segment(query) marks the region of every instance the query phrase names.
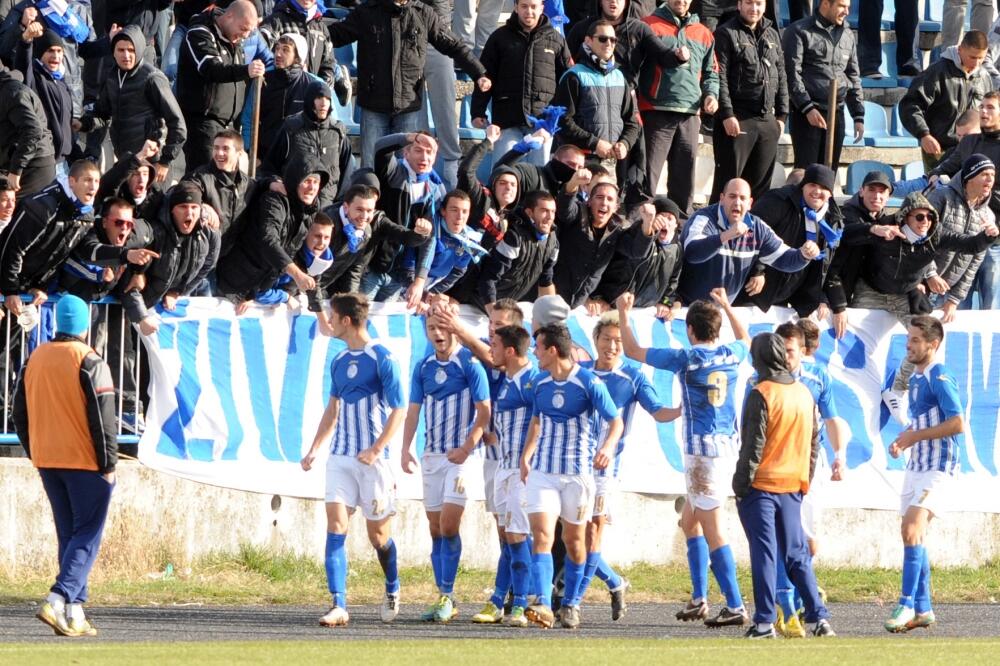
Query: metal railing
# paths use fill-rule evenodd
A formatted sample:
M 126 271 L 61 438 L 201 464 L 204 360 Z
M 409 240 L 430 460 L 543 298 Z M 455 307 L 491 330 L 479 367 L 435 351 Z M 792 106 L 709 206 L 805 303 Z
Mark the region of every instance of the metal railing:
M 117 299 L 106 298 L 90 303 L 91 323 L 85 339 L 108 363 L 111 368 L 116 390 L 119 444 L 137 444 L 140 436 L 130 431 L 141 423 L 141 364 L 142 346 L 137 333 L 128 322 L 123 309 Z M 0 354 L 0 371 L 2 375 L 3 416 L 0 420 L 0 446 L 19 446 L 20 442 L 14 428 L 11 416 L 16 383 L 31 351 L 54 337 L 54 306 L 60 295 L 54 294 L 39 309 L 39 321 L 27 332 L 7 310 L 0 326 L 3 348 Z M 126 393 L 131 393 L 131 408 L 126 410 Z M 31 303 L 32 295 L 22 295 L 22 303 Z M 133 428 L 126 428 L 123 421 L 130 418 Z

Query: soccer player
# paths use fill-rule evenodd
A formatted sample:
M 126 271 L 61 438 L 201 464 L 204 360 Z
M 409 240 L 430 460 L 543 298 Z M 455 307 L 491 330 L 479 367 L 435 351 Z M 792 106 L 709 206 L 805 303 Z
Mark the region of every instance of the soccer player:
M 603 530 L 611 520 L 610 497 L 617 483 L 621 460 L 632 416 L 638 403 L 659 422 L 668 422 L 680 416 L 680 409 L 663 406 L 656 391 L 639 366 L 622 361 L 622 337 L 617 312 L 606 312 L 599 320 L 592 332 L 598 359 L 581 363 L 582 367 L 590 369 L 604 382 L 623 419 L 623 434 L 618 443 L 612 463 L 594 473 L 595 497 L 593 516 L 587 527 L 587 554 L 586 567 L 580 594 L 581 598 L 595 575 L 607 584 L 611 596 L 612 620 L 618 621 L 626 612 L 625 593 L 630 583 L 616 573 L 600 555 Z M 603 441 L 609 423 L 601 419 L 598 440 Z
M 300 462 L 304 470 L 311 470 L 321 447 L 332 442 L 326 468 L 326 508 L 328 528 L 325 559 L 329 589 L 333 597 L 333 607 L 319 620 L 322 626 L 346 626 L 349 620 L 346 604 L 347 552 L 345 543 L 350 516 L 359 506 L 367 522 L 367 532 L 385 576 L 386 597 L 380 609 L 380 619 L 386 623 L 394 621 L 399 609 L 399 584 L 395 543 L 391 538 L 389 520 L 395 513 L 395 483 L 389 457 L 388 444 L 398 431 L 405 415 L 399 364 L 385 347 L 373 341 L 367 333 L 368 301 L 362 295 L 349 293 L 332 296 L 330 324 L 333 335 L 347 344 L 347 349 L 340 353 L 331 364 L 331 394 L 310 449 Z
M 692 584 L 692 599 L 675 616 L 682 621 L 702 620 L 710 627 L 741 626 L 748 621 L 736 577 L 735 561 L 722 529 L 721 508 L 729 492 L 739 441 L 736 423 L 735 393 L 739 365 L 748 358 L 750 336 L 730 306 L 724 289 L 716 288 L 709 293 L 714 302 L 696 301 L 689 306 L 686 319 L 690 349 L 647 349 L 639 346 L 629 325 L 628 314 L 634 302 L 632 293 L 623 294 L 617 301 L 624 352 L 630 358 L 679 375 L 682 385 L 685 432 L 685 473 L 687 496 L 681 519 L 681 526 L 685 533 Z M 707 588 L 709 564 L 726 599 L 726 605 L 714 618 L 708 618 Z M 725 312 L 736 338 L 732 343 L 720 344 L 718 340 L 722 321 L 720 308 Z
M 935 357 L 944 337 L 943 326 L 937 318 L 921 315 L 910 319 L 906 349 L 907 360 L 915 365 L 915 374 L 910 378 L 909 399 L 910 427 L 899 434 L 889 447 L 889 452 L 894 458 L 912 448 L 906 469 L 901 497 L 901 531 L 904 547 L 901 594 L 898 606 L 884 625 L 887 630 L 896 633 L 933 625 L 936 620 L 931 606 L 929 557 L 923 543 L 929 522 L 946 510 L 952 480 L 959 463 L 959 445 L 957 437 L 964 430 L 964 417 L 956 379 Z
M 472 617 L 473 623 L 486 624 L 498 624 L 503 622 L 505 599 L 511 586 L 511 554 L 502 525 L 504 501 L 502 495 L 504 490 L 497 485 L 501 461 L 501 446 L 498 442 L 497 435 L 496 414 L 494 410 L 490 426 L 483 438 L 484 462 L 483 466 L 486 508 L 494 517 L 497 525 L 501 553 L 498 561 L 493 594 L 481 610 Z M 523 327 L 523 313 L 515 300 L 507 298 L 498 299 L 489 309 L 489 338 L 481 339 L 468 327 L 463 324 L 452 308 L 441 307 L 434 310 L 450 331 L 456 335 L 460 343 L 475 355 L 487 369 L 491 403 L 495 406 L 499 392 L 504 385 L 507 377 L 502 363 L 504 355 L 493 355 L 492 346 L 498 329 L 507 326 Z M 517 470 L 517 459 L 513 466 Z
M 432 540 L 431 562 L 440 596 L 421 616 L 423 621 L 448 622 L 457 614 L 452 596 L 462 548 L 459 529 L 467 497 L 465 485 L 466 462 L 478 446 L 490 419 L 489 389 L 484 366 L 468 350 L 460 346 L 456 337 L 439 317 L 432 315 L 426 319 L 426 333 L 434 352 L 416 364 L 412 375 L 408 409 L 404 425 L 402 457 L 401 461 L 404 472 L 413 473 L 418 463 L 411 450 L 422 408 L 425 416 L 426 440 L 421 461 L 424 503 Z
M 565 628 L 577 628 L 580 622 L 579 606 L 586 563 L 586 526 L 593 513 L 594 489 L 593 469 L 603 469 L 610 464 L 623 429 L 623 422 L 604 382 L 572 359 L 572 343 L 568 328 L 559 324 L 550 324 L 535 331 L 535 352 L 540 370 L 547 374 L 539 378 L 535 387 L 533 414 L 520 464 L 522 482 L 526 483 L 527 508 L 533 539 L 532 570 L 539 587 L 536 601 L 525 610 L 529 620 L 545 628 L 551 627 L 555 619 L 551 606 L 553 569 L 552 548 L 557 520 L 562 519 L 562 537 L 566 547 L 563 600 L 560 609 L 560 623 Z M 596 415 L 608 421 L 607 435 L 599 442 Z
M 531 339 L 528 333 L 521 325 L 511 325 L 498 328 L 493 331 L 490 348 L 495 366 L 504 368 L 502 385 L 493 401 L 494 430 L 499 442 L 501 458 L 496 478 L 494 504 L 507 555 L 510 585 L 513 589 L 513 604 L 507 624 L 512 627 L 526 627 L 528 623 L 525 613 L 531 573 L 530 523 L 525 506 L 525 485 L 520 476 L 519 464 L 526 441 L 533 410 L 534 390 L 539 374 L 533 367 L 527 355 Z M 490 604 L 502 618 L 503 589 L 498 581 Z

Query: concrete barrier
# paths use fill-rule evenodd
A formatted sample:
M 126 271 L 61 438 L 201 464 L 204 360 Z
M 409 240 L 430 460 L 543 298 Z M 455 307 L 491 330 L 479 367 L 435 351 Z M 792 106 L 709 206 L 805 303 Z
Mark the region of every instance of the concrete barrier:
M 100 562 L 139 572 L 153 571 L 165 560 L 182 567 L 211 552 L 235 552 L 244 542 L 322 559 L 325 540 L 325 513 L 321 502 L 249 493 L 205 485 L 154 472 L 134 462 L 121 463 Z M 0 566 L 8 576 L 36 570 L 46 562 L 54 566 L 55 536 L 49 507 L 36 472 L 26 459 L 0 459 L 0 485 L 5 489 L 0 504 Z M 603 552 L 612 563 L 686 563 L 685 540 L 677 525 L 676 496 L 654 496 L 620 493 L 613 501 L 613 525 L 606 531 Z M 897 567 L 901 559 L 898 516 L 894 512 L 869 510 L 829 510 L 824 512 L 820 534 L 822 562 L 834 566 Z M 954 513 L 933 522 L 927 544 L 936 565 L 978 565 L 1000 555 L 1000 514 Z M 463 524 L 463 566 L 491 569 L 495 564 L 498 552 L 493 521 L 479 501 L 469 504 Z M 431 548 L 426 522 L 420 502 L 402 501 L 393 527 L 402 565 L 425 565 Z M 353 518 L 348 546 L 351 558 L 372 558 L 359 514 Z M 726 513 L 726 526 L 739 560 L 746 562 L 748 548 L 732 505 Z

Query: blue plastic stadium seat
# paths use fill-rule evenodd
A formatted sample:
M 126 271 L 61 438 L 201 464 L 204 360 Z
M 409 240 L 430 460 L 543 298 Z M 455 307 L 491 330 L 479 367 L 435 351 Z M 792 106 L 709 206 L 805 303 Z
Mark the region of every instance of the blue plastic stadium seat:
M 871 160 L 858 160 L 849 165 L 847 171 L 847 181 L 844 189 L 844 193 L 849 196 L 853 196 L 860 188 L 865 176 L 872 171 L 880 171 L 886 174 L 891 183 L 897 179 L 891 166 L 882 162 Z
M 341 105 L 335 94 L 332 100 L 332 105 L 336 114 L 337 119 L 344 124 L 347 129 L 349 136 L 360 136 L 360 118 L 356 116 L 353 100 L 348 101 L 347 105 Z
M 459 126 L 459 135 L 460 139 L 471 140 L 481 140 L 485 138 L 485 131 L 472 126 L 471 109 L 471 94 L 463 98 L 460 105 Z
M 892 107 L 892 113 L 891 132 L 893 136 L 904 140 L 896 145 L 900 147 L 915 147 L 919 146 L 919 141 L 902 125 L 900 116 L 898 103 Z
M 930 32 L 934 33 L 942 31 L 943 11 L 943 6 L 944 0 L 925 0 L 924 4 L 925 8 L 923 19 L 919 24 L 919 30 L 922 32 Z
M 917 160 L 903 165 L 901 172 L 901 180 L 912 180 L 925 175 L 925 167 L 922 160 Z

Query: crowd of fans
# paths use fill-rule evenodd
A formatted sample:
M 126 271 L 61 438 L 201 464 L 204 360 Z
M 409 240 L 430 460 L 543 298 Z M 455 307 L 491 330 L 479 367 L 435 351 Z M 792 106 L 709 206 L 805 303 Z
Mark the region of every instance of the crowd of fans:
M 860 40 L 846 22 L 850 0 L 791 3 L 794 22 L 780 31 L 765 0 L 704 1 L 702 20 L 687 0 L 609 0 L 480 2 L 477 22 L 466 2 L 375 0 L 329 10 L 316 0 L 179 2 L 173 5 L 174 34 L 167 39 L 167 1 L 108 2 L 0 1 L 0 285 L 6 313 L 31 326 L 30 310 L 58 291 L 92 300 L 114 295 L 143 335 L 157 330 L 156 308 L 173 309 L 179 297 L 209 295 L 231 299 L 239 315 L 253 304 L 278 304 L 301 295 L 325 325 L 325 295 L 359 291 L 378 301 L 402 300 L 419 313 L 440 297 L 488 310 L 499 297 L 522 301 L 553 293 L 598 315 L 626 292 L 664 318 L 721 286 L 734 304 L 793 307 L 800 316 L 830 317 L 838 335 L 844 334 L 847 306 L 886 309 L 902 319 L 940 307 L 946 324 L 960 306 L 997 307 L 996 160 L 1000 155 L 1000 102 L 990 40 L 974 29 L 926 68 L 904 46 L 897 50 L 899 75 L 916 75 L 900 105 L 903 123 L 920 142 L 929 176 L 898 184 L 874 171 L 843 205 L 834 199 L 842 142 L 864 136 L 862 76 L 877 71 L 868 9 L 862 8 Z M 708 207 L 695 210 L 695 165 L 701 133 L 714 143 L 715 176 Z M 461 153 L 455 99 L 456 78 L 471 80 L 471 126 L 485 130 L 485 139 Z M 780 137 L 788 123 L 796 167 L 784 188 L 771 189 Z M 360 161 L 342 118 L 353 102 L 360 108 Z M 912 191 L 894 216 L 884 210 L 894 188 Z M 354 44 L 357 81 L 335 53 Z M 829 130 L 834 132 L 832 163 L 824 164 Z M 436 128 L 425 131 L 428 99 Z

